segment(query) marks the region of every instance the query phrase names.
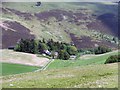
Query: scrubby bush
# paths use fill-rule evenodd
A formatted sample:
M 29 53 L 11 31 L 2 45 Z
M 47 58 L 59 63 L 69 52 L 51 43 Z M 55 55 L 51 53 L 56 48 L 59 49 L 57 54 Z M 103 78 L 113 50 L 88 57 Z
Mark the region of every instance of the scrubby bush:
M 39 43 L 38 48 L 40 53 L 41 53 L 45 50 L 48 50 L 48 48 L 46 44 L 44 43 Z
M 34 54 L 38 52 L 38 43 L 33 39 L 24 39 L 26 40 L 22 39 L 21 39 L 17 45 L 15 46 L 14 50 L 16 51 L 29 53 L 33 53 Z
M 104 53 L 112 51 L 111 50 L 111 49 L 105 46 L 99 46 L 94 50 L 95 54 L 103 54 Z
M 69 52 L 64 52 L 64 60 L 68 60 L 70 57 L 71 56 L 67 53 Z
M 68 60 L 70 57 L 70 55 L 68 54 L 69 53 L 64 50 L 60 50 L 58 57 L 59 59 Z
M 67 52 L 71 55 L 75 55 L 77 52 L 77 48 L 74 46 L 68 46 L 67 48 Z
M 120 54 L 118 55 L 113 55 L 109 57 L 108 58 L 105 62 L 105 64 L 110 63 L 120 62 Z
M 21 47 L 20 48 L 20 44 L 17 44 L 14 48 L 15 51 L 20 51 Z

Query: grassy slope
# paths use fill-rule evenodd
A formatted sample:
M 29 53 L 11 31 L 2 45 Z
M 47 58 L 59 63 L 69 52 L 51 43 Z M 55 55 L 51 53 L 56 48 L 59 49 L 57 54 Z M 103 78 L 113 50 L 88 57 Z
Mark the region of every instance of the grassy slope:
M 79 67 L 79 66 L 84 65 L 92 64 L 96 63 L 104 63 L 104 62 L 107 57 L 106 56 L 104 57 L 96 57 L 98 58 L 93 57 L 88 60 L 80 60 L 80 59 L 74 62 L 72 61 L 62 61 L 58 60 L 53 62 L 48 68 L 56 68 L 54 69 L 56 70 L 48 70 L 40 72 L 32 73 L 28 73 L 19 75 L 11 76 L 7 76 L 3 77 L 3 87 L 10 87 L 10 84 L 13 84 L 13 87 L 29 87 L 27 88 L 34 87 L 101 87 L 99 86 L 106 87 L 117 87 L 117 64 L 105 65 L 100 65 Z M 50 38 L 50 35 L 46 33 L 46 35 L 42 30 L 46 28 L 44 28 L 40 25 L 38 25 L 38 22 L 34 17 L 32 21 L 24 21 L 23 23 L 23 20 L 13 15 L 5 15 L 11 17 L 18 21 L 23 25 L 27 27 L 39 38 L 44 37 L 44 36 Z M 17 4 L 13 4 L 17 6 L 16 7 L 11 4 L 11 6 L 7 5 L 5 6 L 8 7 L 14 8 L 21 11 L 25 10 L 27 13 L 27 11 L 32 13 L 41 11 L 39 10 L 41 9 L 34 7 L 33 9 L 32 6 L 25 6 L 30 4 L 25 4 L 22 8 L 19 3 Z M 55 22 L 55 25 L 48 27 L 50 26 L 46 26 L 48 31 L 51 31 L 52 33 L 55 32 L 50 30 L 55 30 L 58 28 L 58 26 Z M 94 9 L 96 9 L 95 11 L 99 10 L 100 7 L 96 8 L 96 6 L 92 5 L 93 6 L 89 5 L 88 6 Z M 64 39 L 65 39 L 66 36 L 65 36 L 64 32 L 59 35 L 58 34 L 55 38 L 55 40 L 57 36 L 63 35 Z M 73 10 L 79 7 L 76 6 L 76 4 L 74 9 L 70 6 L 71 5 L 67 6 L 65 5 L 65 6 L 73 9 Z M 69 68 L 59 69 L 55 69 L 57 68 L 61 68 L 62 67 L 67 67 Z M 33 26 L 31 25 L 35 25 L 35 27 L 33 29 L 29 27 Z M 71 30 L 75 27 L 77 26 L 69 25 L 69 27 L 74 27 Z M 98 14 L 105 9 L 104 7 L 101 11 L 98 12 Z M 79 31 L 77 28 L 76 30 L 76 34 L 78 30 Z M 62 30 L 64 30 L 64 28 L 59 29 Z M 75 68 L 70 68 L 72 67 L 77 67 Z M 67 25 L 66 23 L 65 28 Z M 64 41 L 68 41 L 68 38 L 67 40 Z M 103 7 L 100 5 L 99 5 L 99 6 Z M 53 9 L 52 6 L 51 8 Z M 89 32 L 88 35 L 90 34 Z M 33 3 L 32 5 L 34 5 Z M 61 5 L 60 3 L 59 5 Z M 61 7 L 63 7 L 62 5 Z M 115 11 L 114 9 L 113 11 Z M 47 9 L 47 6 L 46 7 Z M 56 6 L 55 7 L 56 9 Z M 25 9 L 26 7 L 26 10 Z M 45 8 L 44 9 L 45 11 Z M 54 28 L 55 27 L 57 28 Z M 53 34 L 52 35 L 53 37 Z
M 43 38 L 47 39 L 51 38 L 58 41 L 68 42 L 69 43 L 71 41 L 69 35 L 65 34 L 67 33 L 63 31 L 66 30 L 70 30 L 70 32 L 76 34 L 77 36 L 86 35 L 84 36 L 89 36 L 93 34 L 93 33 L 88 30 L 82 28 L 85 26 L 77 26 L 73 24 L 69 24 L 64 21 L 62 22 L 63 24 L 63 26 L 59 26 L 58 23 L 54 22 L 52 21 L 54 20 L 50 20 L 50 21 L 52 24 L 50 26 L 45 24 L 45 23 L 38 22 L 40 21 L 36 19 L 38 18 L 32 18 L 32 20 L 24 20 L 13 14 L 12 15 L 6 14 L 2 16 L 4 17 L 2 18 L 8 18 L 8 17 L 20 23 L 31 30 L 31 34 L 32 32 L 36 37 L 36 39 L 40 39 Z M 23 3 L 16 3 L 18 2 L 14 3 L 11 2 L 7 3 L 3 3 L 3 8 L 7 7 L 8 8 L 14 9 L 19 11 L 32 13 L 32 14 L 44 11 L 46 11 L 54 9 L 59 9 L 75 11 L 78 9 L 83 8 L 91 9 L 87 11 L 89 15 L 90 14 L 92 13 L 96 14 L 95 13 L 99 15 L 103 14 L 104 13 L 110 12 L 115 13 L 116 9 L 115 7 L 110 8 L 111 6 L 112 5 L 101 3 L 92 4 L 90 3 L 42 3 L 41 7 L 37 7 L 35 6 L 35 2 L 27 3 L 29 2 Z M 32 29 L 31 26 L 34 26 Z
M 31 66 L 24 65 L 16 64 L 5 63 L 1 63 L 2 65 L 2 74 L 3 76 L 6 75 L 18 74 L 27 72 L 31 72 L 35 70 L 39 69 L 39 67 Z
M 26 2 L 22 3 L 24 2 L 19 3 L 21 2 L 17 2 L 11 3 L 13 2 L 6 2 L 8 3 L 3 3 L 3 7 L 5 7 L 18 10 L 20 11 L 33 13 L 47 11 L 47 10 L 58 9 L 71 10 L 75 11 L 74 10 L 81 8 L 85 8 L 93 10 L 94 14 L 95 13 L 101 14 L 104 13 L 108 12 L 117 13 L 115 12 L 116 10 L 115 6 L 114 8 L 110 6 L 114 5 L 115 4 L 108 2 L 110 3 L 105 2 L 101 3 L 100 2 L 96 3 L 90 3 L 86 2 L 88 3 L 82 2 L 75 2 L 77 3 L 71 2 L 67 3 L 63 2 L 57 2 L 59 3 L 55 2 L 42 2 L 41 6 L 39 7 L 37 7 L 35 6 L 36 2 Z M 110 10 L 106 9 L 108 8 L 112 9 Z M 98 12 L 95 11 L 100 11 Z M 103 11 L 104 9 L 104 12 Z
M 41 72 L 37 72 L 22 74 L 11 76 L 9 76 L 3 77 L 3 88 L 67 88 L 65 87 L 72 88 L 87 88 L 87 87 L 91 88 L 95 88 L 104 87 L 111 88 L 118 87 L 118 69 L 117 64 L 109 64 L 107 65 L 91 65 L 82 67 L 72 68 L 56 69 L 46 70 Z M 10 85 L 12 84 L 13 86 Z
M 71 67 L 75 67 L 88 65 L 95 64 L 103 64 L 109 56 L 113 55 L 118 54 L 118 51 L 113 51 L 115 52 L 112 52 L 100 55 L 94 55 L 86 56 L 82 58 L 82 56 L 80 57 L 76 60 L 70 60 L 64 61 L 66 60 L 62 61 L 64 60 L 56 60 L 49 65 L 47 69 L 53 69 L 54 67 L 54 69 L 58 68 Z

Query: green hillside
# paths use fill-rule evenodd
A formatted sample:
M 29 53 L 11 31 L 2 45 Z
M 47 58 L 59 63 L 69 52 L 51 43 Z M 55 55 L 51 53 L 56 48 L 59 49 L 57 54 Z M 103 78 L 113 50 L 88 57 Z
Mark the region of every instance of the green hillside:
M 2 82 L 3 88 L 97 88 L 95 87 L 100 88 L 117 88 L 118 86 L 118 68 L 117 64 L 110 64 L 106 65 L 92 65 L 81 67 L 72 68 L 56 69 L 47 70 L 39 72 L 34 72 L 23 74 L 16 75 L 12 76 L 7 76 L 2 78 Z
M 35 6 L 36 2 L 22 2 L 24 3 L 20 2 L 22 3 L 18 2 L 20 3 L 16 2 L 12 3 L 13 2 L 6 2 L 8 3 L 3 2 L 2 5 L 3 3 L 3 7 L 5 7 L 18 10 L 19 11 L 32 13 L 41 12 L 54 9 L 60 9 L 69 10 L 73 10 L 80 9 L 78 8 L 84 9 L 84 8 L 93 10 L 94 13 L 98 13 L 98 12 L 95 11 L 99 11 L 99 15 L 100 14 L 102 14 L 108 12 L 117 13 L 115 12 L 116 8 L 114 7 L 115 8 L 110 7 L 115 5 L 115 4 L 111 2 L 97 2 L 99 3 L 95 2 L 90 2 L 92 3 L 86 2 L 88 3 L 84 2 L 42 2 L 41 6 L 39 7 Z M 110 10 L 106 9 L 109 8 L 108 7 L 112 9 Z M 104 9 L 104 13 L 103 11 Z
M 100 55 L 87 55 L 81 56 L 75 60 L 55 60 L 49 65 L 47 69 L 55 69 L 62 68 L 71 67 L 72 68 L 82 66 L 90 65 L 94 65 L 98 64 L 96 65 L 100 64 L 104 64 L 104 63 L 109 56 L 113 55 L 117 55 L 118 53 L 118 51 L 113 51 L 115 52 L 112 52 Z
M 22 53 L 18 52 L 18 53 L 11 51 L 7 50 L 3 50 L 3 55 L 4 53 L 3 58 L 3 62 L 5 62 L 4 60 L 7 59 L 9 60 L 5 61 L 9 63 L 2 63 L 2 74 L 5 75 L 20 74 L 20 73 L 31 72 L 35 70 L 40 69 L 40 67 L 36 67 L 35 65 L 36 65 L 35 61 L 34 61 L 35 59 L 30 56 L 32 56 L 31 54 L 29 55 L 30 54 L 23 55 L 26 53 Z M 74 60 L 62 60 L 56 59 L 51 63 L 47 66 L 48 71 L 50 69 L 54 69 L 75 68 L 82 66 L 83 67 L 89 65 L 95 65 L 104 64 L 104 63 L 108 57 L 112 55 L 116 55 L 118 54 L 118 50 L 116 51 L 114 51 L 107 53 L 99 55 L 84 55 L 79 57 Z M 42 60 L 41 62 L 42 58 L 45 63 L 47 63 L 47 60 L 44 58 L 38 57 L 34 57 L 38 60 L 39 59 L 41 60 L 40 61 L 36 63 L 38 63 L 42 62 Z M 30 65 L 34 65 L 32 66 L 24 65 L 25 63 L 27 64 L 28 62 L 27 61 L 27 57 L 29 57 L 31 58 L 28 58 L 29 62 L 30 63 L 30 62 L 34 64 L 30 64 Z M 19 61 L 21 60 L 21 64 L 18 63 L 15 59 L 11 60 L 12 59 L 8 59 L 11 58 L 13 58 L 13 57 L 17 59 Z M 42 63 L 38 65 L 40 66 L 42 64 L 44 65 L 42 66 L 47 65 L 43 63 Z M 6 58 L 6 55 L 9 56 L 9 58 L 8 58 Z M 20 59 L 20 57 L 21 55 L 23 57 L 21 57 L 22 59 Z M 19 64 L 11 64 L 13 63 L 17 63 Z M 14 56 L 17 55 L 17 57 Z M 25 60 L 22 60 L 23 58 Z M 31 59 L 33 59 L 33 60 L 29 60 Z M 11 63 L 8 62 L 12 61 L 11 62 Z M 9 53 L 10 55 L 8 55 Z
M 2 64 L 2 73 L 3 77 L 5 75 L 11 75 L 23 73 L 30 72 L 32 72 L 38 69 L 40 69 L 40 67 L 31 66 L 18 64 L 7 63 L 0 63 L 1 64 Z
M 115 51 L 111 52 L 99 55 L 84 55 L 75 60 L 66 60 L 68 61 L 60 60 L 55 60 L 51 63 L 47 69 L 42 71 L 32 72 L 31 71 L 38 69 L 37 67 L 25 66 L 24 65 L 10 64 L 3 63 L 3 74 L 17 74 L 19 75 L 2 76 L 2 81 L 3 88 L 59 88 L 57 87 L 62 88 L 84 88 L 117 88 L 118 86 L 118 65 L 117 63 L 109 64 L 103 64 L 104 62 L 109 56 L 118 54 L 118 51 Z M 28 72 L 30 73 L 25 73 Z M 21 73 L 23 74 L 20 74 Z
M 32 37 L 27 35 L 33 35 L 32 38 L 39 39 L 45 38 L 46 40 L 51 39 L 56 40 L 54 41 L 68 42 L 66 43 L 74 42 L 77 47 L 80 48 L 85 48 L 86 46 L 82 44 L 88 42 L 92 45 L 86 47 L 94 47 L 95 44 L 102 44 L 98 42 L 100 42 L 113 48 L 116 48 L 116 43 L 118 42 L 113 41 L 113 38 L 117 38 L 117 31 L 115 27 L 117 27 L 115 23 L 116 23 L 117 17 L 117 8 L 118 8 L 117 4 L 111 3 L 85 3 L 81 2 L 77 3 L 72 2 L 66 3 L 58 2 L 60 3 L 51 2 L 53 3 L 47 2 L 49 3 L 43 2 L 40 7 L 35 6 L 36 2 L 28 2 L 24 3 L 20 2 L 6 2 L 2 3 L 2 22 L 5 26 L 4 28 L 3 26 L 3 41 L 6 40 L 6 35 L 8 32 L 12 34 L 8 38 L 13 41 L 13 43 L 9 42 L 7 43 L 3 43 L 3 48 L 5 48 L 11 45 L 11 46 L 15 45 L 15 42 L 21 38 L 27 38 Z M 26 29 L 31 32 L 24 35 L 22 31 L 20 33 L 19 29 L 24 31 Z M 112 16 L 105 21 L 101 21 L 103 20 L 101 19 L 106 20 L 104 19 L 106 15 Z M 84 36 L 88 40 L 84 41 L 80 42 L 78 41 L 79 39 L 84 40 Z M 8 31 L 4 31 L 6 30 L 6 26 L 9 27 Z M 21 34 L 20 37 L 17 33 Z M 72 33 L 75 36 L 71 36 Z M 17 36 L 16 40 L 14 38 Z M 111 18 L 111 22 L 109 21 Z M 102 17 L 99 19 L 97 18 Z

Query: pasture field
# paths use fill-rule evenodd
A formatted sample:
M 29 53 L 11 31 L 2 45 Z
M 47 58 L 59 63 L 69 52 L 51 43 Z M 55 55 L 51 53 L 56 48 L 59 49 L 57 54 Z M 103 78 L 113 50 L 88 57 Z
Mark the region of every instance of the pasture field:
M 16 75 L 10 76 L 6 76 L 2 77 L 2 82 L 3 88 L 97 88 L 117 88 L 118 86 L 118 64 L 116 63 L 112 64 L 108 64 L 104 65 L 105 64 L 97 65 L 92 65 L 77 67 L 76 68 L 72 68 L 56 69 L 45 70 L 40 72 L 33 72 L 27 73 Z
M 22 52 L 16 52 L 12 50 L 4 49 L 2 50 L 0 50 L 0 51 L 2 54 L 2 60 L 1 61 L 5 63 L 10 63 L 21 64 L 30 66 L 34 66 L 41 67 L 45 65 L 47 65 L 45 64 L 49 62 L 49 59 L 44 57 L 39 57 L 35 54 L 26 53 Z
M 55 60 L 49 65 L 47 69 L 55 69 L 59 68 L 72 67 L 76 67 L 90 65 L 100 64 L 104 64 L 104 63 L 109 56 L 113 55 L 117 55 L 118 53 L 118 51 L 115 51 L 111 52 L 99 55 L 85 55 L 81 56 L 75 60 Z
M 75 61 L 71 60 L 72 61 L 54 60 L 49 66 L 47 70 L 40 71 L 34 72 L 25 73 L 14 75 L 2 76 L 2 82 L 3 88 L 97 88 L 117 88 L 118 86 L 118 63 L 108 64 L 103 64 L 107 57 L 108 57 L 111 55 L 119 54 L 118 53 L 118 51 L 114 51 L 105 54 L 97 55 L 86 55 L 82 56 Z M 16 73 L 16 70 L 12 70 L 15 71 Z M 34 70 L 33 67 L 32 70 Z M 8 64 L 7 66 L 9 66 Z
M 2 74 L 3 76 L 6 75 L 18 74 L 23 73 L 35 71 L 36 70 L 41 68 L 39 67 L 31 66 L 18 64 L 7 63 L 0 63 L 1 64 L 2 64 Z

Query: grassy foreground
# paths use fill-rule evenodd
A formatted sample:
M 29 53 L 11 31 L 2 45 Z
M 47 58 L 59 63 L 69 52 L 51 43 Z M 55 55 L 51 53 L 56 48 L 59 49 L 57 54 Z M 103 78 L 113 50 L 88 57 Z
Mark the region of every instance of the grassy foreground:
M 18 64 L 2 63 L 1 62 L 0 64 L 2 64 L 2 74 L 3 76 L 6 75 L 18 74 L 22 73 L 31 72 L 35 70 L 39 69 L 39 67 L 31 66 Z
M 56 69 L 52 69 L 39 72 L 34 72 L 22 74 L 11 76 L 6 76 L 2 77 L 2 82 L 3 88 L 89 88 L 100 88 L 102 87 L 107 88 L 111 88 L 118 87 L 118 67 L 117 63 L 113 63 L 115 64 L 99 65 L 92 65 L 84 66 L 73 68 Z

